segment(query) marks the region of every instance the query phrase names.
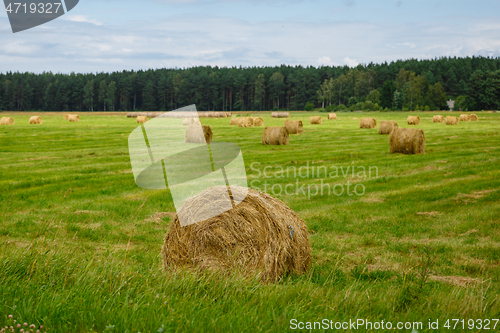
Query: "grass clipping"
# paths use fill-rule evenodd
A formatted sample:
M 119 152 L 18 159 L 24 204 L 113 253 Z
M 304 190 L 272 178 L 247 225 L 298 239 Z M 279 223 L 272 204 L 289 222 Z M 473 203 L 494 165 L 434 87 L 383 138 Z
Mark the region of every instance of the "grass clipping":
M 289 143 L 289 133 L 286 127 L 265 127 L 265 128 L 262 135 L 262 144 L 265 145 L 288 145 Z
M 310 124 L 322 124 L 322 120 L 321 116 L 314 116 L 310 118 Z
M 298 120 L 296 121 L 290 120 L 286 120 L 284 123 L 284 127 L 286 127 L 290 135 L 291 134 L 302 134 L 303 132 L 303 125 L 302 121 Z
M 433 122 L 436 123 L 441 123 L 445 122 L 445 118 L 441 115 L 437 115 L 433 116 Z
M 204 125 L 205 126 L 195 125 L 189 125 L 186 130 L 185 137 L 185 142 L 188 143 L 211 143 L 213 138 L 213 134 L 210 126 Z
M 386 134 L 391 134 L 392 131 L 396 128 L 398 128 L 398 124 L 394 121 L 381 121 L 379 128 L 379 134 L 383 135 Z
M 453 116 L 447 116 L 446 119 L 446 125 L 458 125 L 459 121 L 459 119 L 457 117 Z
M 422 129 L 400 128 L 395 128 L 392 132 L 390 138 L 390 153 L 417 154 L 425 154 L 425 138 L 424 133 Z
M 31 116 L 29 120 L 29 124 L 42 124 L 43 122 L 41 117 L 39 116 Z
M 275 282 L 286 274 L 292 275 L 305 273 L 311 265 L 311 249 L 308 231 L 304 221 L 294 212 L 282 202 L 264 193 L 249 189 L 246 198 L 234 208 L 215 217 L 185 227 L 181 227 L 178 217 L 175 217 L 165 238 L 162 252 L 164 268 L 175 267 L 188 267 L 225 273 L 239 272 L 247 276 L 258 276 L 263 283 Z M 227 194 L 227 187 L 218 186 L 207 190 L 187 200 L 179 210 L 202 211 L 209 209 Z M 231 186 L 231 193 L 244 195 L 245 188 Z
M 420 123 L 420 117 L 418 116 L 408 116 L 407 120 L 407 124 L 410 125 L 419 125 Z
M 0 125 L 13 125 L 14 123 L 14 119 L 10 117 L 2 117 L 0 121 Z
M 360 128 L 367 128 L 371 129 L 376 128 L 377 122 L 375 118 L 361 118 L 360 123 Z

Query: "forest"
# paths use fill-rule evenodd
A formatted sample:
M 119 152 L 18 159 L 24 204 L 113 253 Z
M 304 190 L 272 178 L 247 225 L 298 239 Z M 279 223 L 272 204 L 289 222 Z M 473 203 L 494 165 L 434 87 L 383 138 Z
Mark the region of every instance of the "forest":
M 309 67 L 284 65 L 273 67 L 201 67 L 129 71 L 106 73 L 60 73 L 44 72 L 40 74 L 12 72 L 0 73 L 0 111 L 167 111 L 194 103 L 200 111 L 212 111 L 314 110 L 319 108 L 334 111 L 367 110 L 394 111 L 399 110 L 448 110 L 446 100 L 455 100 L 455 110 L 500 110 L 500 58 L 474 57 L 447 57 L 425 60 L 410 59 L 378 64 L 373 63 L 360 65 L 354 68 L 338 66 Z

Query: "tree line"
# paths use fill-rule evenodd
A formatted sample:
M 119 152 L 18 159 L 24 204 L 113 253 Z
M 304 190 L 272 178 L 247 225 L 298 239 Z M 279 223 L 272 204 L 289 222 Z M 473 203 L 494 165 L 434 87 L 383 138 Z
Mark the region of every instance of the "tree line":
M 317 108 L 332 110 L 428 110 L 448 109 L 446 102 L 449 98 L 456 100 L 456 107 L 465 110 L 483 110 L 500 109 L 500 58 L 482 57 L 443 57 L 429 60 L 400 60 L 388 63 L 360 65 L 354 68 L 343 66 L 304 67 L 300 66 L 253 67 L 201 67 L 114 72 L 110 73 L 67 74 L 46 72 L 40 74 L 12 72 L 0 73 L 0 110 L 27 111 L 166 111 L 195 103 L 199 110 L 212 111 L 311 110 Z

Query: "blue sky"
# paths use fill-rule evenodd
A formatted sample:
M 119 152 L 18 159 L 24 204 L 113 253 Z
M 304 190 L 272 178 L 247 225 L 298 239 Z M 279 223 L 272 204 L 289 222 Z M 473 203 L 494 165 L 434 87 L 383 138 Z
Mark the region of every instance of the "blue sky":
M 310 66 L 343 65 L 355 66 L 359 63 L 380 62 L 412 58 L 424 59 L 445 56 L 500 56 L 500 1 L 420 0 L 385 0 L 373 1 L 351 0 L 280 0 L 276 1 L 254 0 L 168 0 L 116 1 L 80 0 L 79 4 L 70 12 L 58 19 L 41 26 L 17 34 L 12 33 L 5 10 L 0 10 L 0 71 L 63 72 L 102 72 L 169 67 L 188 67 L 200 65 L 225 66 L 271 66 L 283 64 Z

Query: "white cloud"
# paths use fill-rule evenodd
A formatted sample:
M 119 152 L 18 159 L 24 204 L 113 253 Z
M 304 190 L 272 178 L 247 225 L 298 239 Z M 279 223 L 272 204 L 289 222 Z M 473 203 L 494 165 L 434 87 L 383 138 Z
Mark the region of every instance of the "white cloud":
M 403 42 L 405 43 L 399 43 L 395 45 L 402 46 L 406 46 L 411 48 L 415 48 L 416 46 L 416 44 L 407 42 Z
M 359 62 L 353 59 L 348 58 L 350 57 L 345 57 L 344 59 L 344 63 L 349 67 L 355 67 L 359 65 Z
M 102 23 L 96 20 L 90 19 L 83 15 L 70 15 L 65 17 L 66 20 L 74 22 L 81 22 L 93 24 L 97 26 L 101 26 L 102 24 Z

